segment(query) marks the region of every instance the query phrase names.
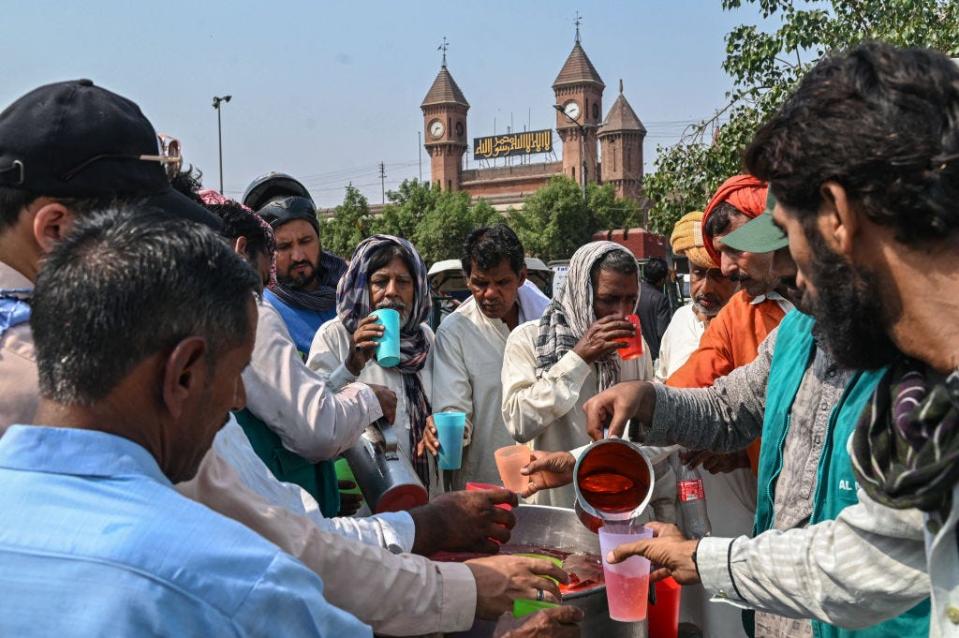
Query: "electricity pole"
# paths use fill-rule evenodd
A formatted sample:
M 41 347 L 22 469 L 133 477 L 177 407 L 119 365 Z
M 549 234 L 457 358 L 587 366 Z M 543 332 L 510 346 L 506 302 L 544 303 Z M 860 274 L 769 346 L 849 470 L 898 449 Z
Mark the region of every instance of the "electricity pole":
M 385 206 L 385 180 L 386 176 L 385 171 L 385 164 L 381 161 L 379 165 L 380 173 L 382 197 L 382 202 Z
M 213 99 L 213 108 L 217 111 L 218 131 L 219 165 L 219 175 L 220 193 L 222 194 L 224 190 L 223 173 L 223 162 L 222 139 L 221 108 L 221 103 L 228 102 L 232 99 L 230 95 L 220 97 L 214 96 Z

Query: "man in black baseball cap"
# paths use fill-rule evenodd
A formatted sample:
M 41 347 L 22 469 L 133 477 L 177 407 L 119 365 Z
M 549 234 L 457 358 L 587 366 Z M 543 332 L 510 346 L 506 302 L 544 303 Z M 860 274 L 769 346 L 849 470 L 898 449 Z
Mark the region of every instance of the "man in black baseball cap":
M 48 84 L 31 91 L 0 112 L 0 397 L 0 435 L 10 422 L 30 422 L 36 402 L 37 390 L 32 338 L 28 325 L 30 296 L 42 258 L 70 230 L 75 219 L 112 204 L 142 203 L 170 214 L 219 228 L 219 221 L 205 209 L 171 189 L 164 166 L 175 165 L 180 158 L 161 153 L 155 130 L 134 102 L 94 85 L 89 79 Z

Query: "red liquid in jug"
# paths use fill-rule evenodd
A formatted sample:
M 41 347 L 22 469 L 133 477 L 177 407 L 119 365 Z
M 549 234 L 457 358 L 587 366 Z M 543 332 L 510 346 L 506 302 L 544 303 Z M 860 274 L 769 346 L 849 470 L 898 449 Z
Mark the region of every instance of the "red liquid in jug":
M 645 498 L 649 488 L 648 483 L 640 482 L 623 475 L 606 471 L 600 471 L 584 477 L 579 481 L 580 489 L 585 500 L 593 507 L 599 510 L 614 513 L 626 512 L 631 511 L 638 507 Z

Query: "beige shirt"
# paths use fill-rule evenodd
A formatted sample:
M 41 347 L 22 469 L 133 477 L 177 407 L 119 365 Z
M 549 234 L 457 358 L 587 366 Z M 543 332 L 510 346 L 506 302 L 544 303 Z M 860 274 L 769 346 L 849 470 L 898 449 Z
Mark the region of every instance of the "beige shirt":
M 395 392 L 397 400 L 396 417 L 394 426 L 397 430 L 400 449 L 412 460 L 413 451 L 410 442 L 409 432 L 411 422 L 404 388 L 403 375 L 397 369 L 381 367 L 374 359 L 368 362 L 359 376 L 354 378 L 344 364 L 349 354 L 352 336 L 338 318 L 323 324 L 314 338 L 307 361 L 308 366 L 325 378 L 345 378 L 384 386 Z M 418 374 L 428 400 L 431 396 L 432 386 L 433 360 L 435 351 L 433 331 L 425 324 L 421 324 L 431 346 L 426 362 Z M 437 481 L 430 481 L 430 496 L 436 495 L 442 491 Z M 431 468 L 431 476 L 435 475 L 434 462 L 430 456 Z
M 10 425 L 17 423 L 31 423 L 36 410 L 38 398 L 38 381 L 33 342 L 29 322 L 8 329 L 0 338 L 0 434 Z M 33 289 L 33 283 L 19 272 L 0 261 L 0 289 Z
M 535 343 L 538 330 L 538 321 L 521 324 L 507 339 L 501 376 L 503 388 L 502 413 L 507 427 L 516 441 L 527 444 L 534 450 L 558 451 L 575 449 L 591 442 L 586 430 L 586 419 L 582 405 L 599 391 L 595 366 L 588 364 L 573 351 L 568 352 L 540 378 L 537 378 Z M 641 358 L 624 361 L 618 359 L 621 381 L 653 379 L 653 366 L 646 344 Z M 570 485 L 540 492 L 531 498 L 537 504 L 572 508 L 574 499 L 574 488 Z
M 300 560 L 324 580 L 324 594 L 330 603 L 355 615 L 378 633 L 393 635 L 417 635 L 425 633 L 463 631 L 473 624 L 476 606 L 476 584 L 469 567 L 455 563 L 434 563 L 425 558 L 409 554 L 395 555 L 384 549 L 348 539 L 323 531 L 307 518 L 270 504 L 247 488 L 234 470 L 211 450 L 206 454 L 196 477 L 191 481 L 176 486 L 181 493 L 248 527 Z M 25 324 L 6 333 L 0 345 L 0 433 L 15 422 L 31 422 L 39 394 L 30 325 Z M 0 287 L 32 288 L 31 282 L 0 262 Z M 10 348 L 29 353 L 29 357 L 6 357 Z
M 501 482 L 494 458 L 495 449 L 515 444 L 512 435 L 504 422 L 501 408 L 502 396 L 502 384 L 500 376 L 509 329 L 503 321 L 487 317 L 471 297 L 443 321 L 437 331 L 432 384 L 433 388 L 432 403 L 434 412 L 459 411 L 466 413 L 468 440 L 464 449 L 461 469 L 447 473 L 447 489 L 463 490 L 467 481 L 473 481 L 497 484 Z

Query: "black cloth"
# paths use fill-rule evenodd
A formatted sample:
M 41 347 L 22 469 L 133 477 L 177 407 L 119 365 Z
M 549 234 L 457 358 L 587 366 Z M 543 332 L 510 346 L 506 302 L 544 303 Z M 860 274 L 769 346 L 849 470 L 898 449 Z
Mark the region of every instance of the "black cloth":
M 653 360 L 658 358 L 662 338 L 671 320 L 672 315 L 668 300 L 663 293 L 646 282 L 642 281 L 637 311 L 640 321 L 643 336 L 648 346 Z

